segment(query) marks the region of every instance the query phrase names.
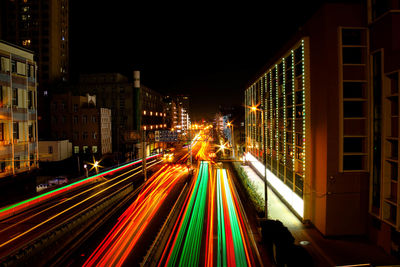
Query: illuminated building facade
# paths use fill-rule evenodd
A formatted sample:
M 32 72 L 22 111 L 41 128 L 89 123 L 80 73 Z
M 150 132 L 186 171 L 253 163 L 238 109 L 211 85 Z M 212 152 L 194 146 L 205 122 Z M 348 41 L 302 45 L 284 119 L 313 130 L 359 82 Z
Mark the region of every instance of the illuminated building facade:
M 0 41 L 0 147 L 0 178 L 7 176 L 14 175 L 29 171 L 38 168 L 38 155 L 37 120 L 37 79 L 36 81 L 37 67 L 33 52 L 9 43 Z
M 267 166 L 267 178 L 270 185 L 294 212 L 305 221 L 309 221 L 324 235 L 353 235 L 366 234 L 367 230 L 368 183 L 369 173 L 368 121 L 369 117 L 368 70 L 368 28 L 364 21 L 365 9 L 361 4 L 325 4 L 314 14 L 296 34 L 276 55 L 250 84 L 245 91 L 245 125 L 247 158 L 260 175 L 264 176 L 264 161 Z

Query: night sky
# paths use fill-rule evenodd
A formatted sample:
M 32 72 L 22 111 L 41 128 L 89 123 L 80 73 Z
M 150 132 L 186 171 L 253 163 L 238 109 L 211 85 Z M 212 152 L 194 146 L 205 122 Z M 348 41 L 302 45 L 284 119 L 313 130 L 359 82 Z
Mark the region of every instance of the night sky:
M 195 120 L 213 116 L 220 105 L 242 105 L 245 86 L 264 65 L 267 61 L 290 37 L 323 0 L 297 1 L 267 1 L 268 5 L 251 4 L 244 1 L 236 3 L 232 1 L 226 4 L 202 1 L 188 1 L 181 4 L 165 1 L 161 4 L 151 1 L 146 4 L 129 3 L 129 1 L 70 1 L 70 43 L 71 71 L 73 79 L 80 73 L 119 72 L 131 77 L 134 69 L 140 70 L 143 84 L 161 93 L 185 93 L 191 95 L 192 116 Z

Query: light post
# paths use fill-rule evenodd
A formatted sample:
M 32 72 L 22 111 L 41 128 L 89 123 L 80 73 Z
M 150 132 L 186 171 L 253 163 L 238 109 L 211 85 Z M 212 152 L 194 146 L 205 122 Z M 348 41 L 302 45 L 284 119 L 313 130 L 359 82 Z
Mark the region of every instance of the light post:
M 85 173 L 86 179 L 88 177 L 88 173 L 87 164 L 84 164 Z
M 252 112 L 260 111 L 262 112 L 261 117 L 262 122 L 261 125 L 263 128 L 263 149 L 264 177 L 264 188 L 265 208 L 265 219 L 268 219 L 268 200 L 267 181 L 267 168 L 266 149 L 266 138 L 265 131 L 264 118 L 265 114 L 263 106 L 261 106 L 261 109 L 259 109 L 255 106 L 251 106 L 250 108 Z

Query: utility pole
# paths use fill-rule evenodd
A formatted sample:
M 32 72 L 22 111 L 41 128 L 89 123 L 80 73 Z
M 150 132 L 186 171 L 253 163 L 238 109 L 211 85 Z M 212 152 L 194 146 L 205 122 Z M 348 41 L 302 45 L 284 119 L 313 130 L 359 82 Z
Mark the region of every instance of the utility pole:
M 146 162 L 146 133 L 145 129 L 143 129 L 142 134 L 142 151 L 143 159 L 142 157 L 143 168 L 144 180 L 147 181 L 147 177 Z
M 192 144 L 191 135 L 191 131 L 189 128 L 189 147 L 190 163 L 190 167 L 192 167 Z

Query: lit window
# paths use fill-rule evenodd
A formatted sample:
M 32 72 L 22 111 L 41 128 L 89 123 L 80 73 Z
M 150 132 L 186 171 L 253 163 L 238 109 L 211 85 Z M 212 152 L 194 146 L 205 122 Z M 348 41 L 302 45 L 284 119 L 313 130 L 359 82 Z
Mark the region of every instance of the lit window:
M 158 116 L 158 112 L 157 111 L 155 115 Z
M 146 115 L 146 110 L 144 110 L 143 113 L 143 115 Z
M 74 146 L 74 153 L 77 154 L 79 153 L 79 146 Z
M 150 116 L 152 116 L 152 111 L 150 111 Z
M 97 150 L 98 152 L 97 146 L 92 146 L 92 151 L 93 153 L 97 153 Z

